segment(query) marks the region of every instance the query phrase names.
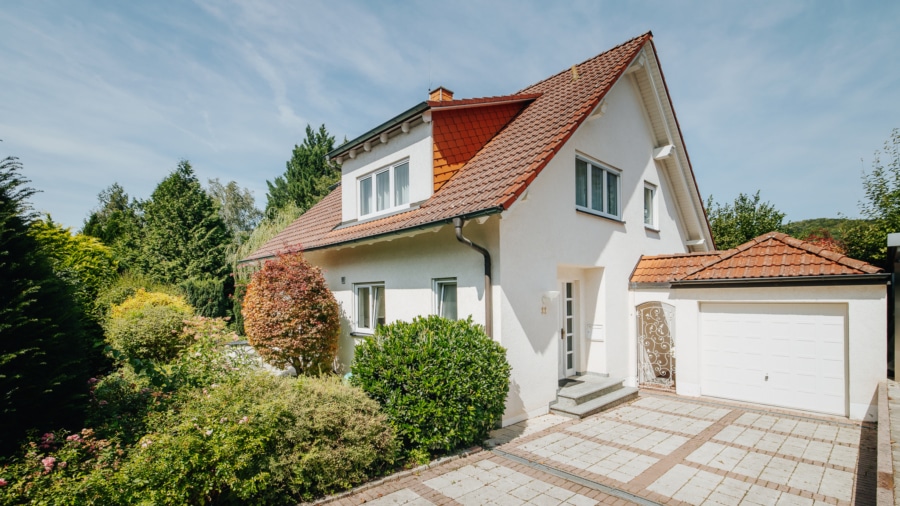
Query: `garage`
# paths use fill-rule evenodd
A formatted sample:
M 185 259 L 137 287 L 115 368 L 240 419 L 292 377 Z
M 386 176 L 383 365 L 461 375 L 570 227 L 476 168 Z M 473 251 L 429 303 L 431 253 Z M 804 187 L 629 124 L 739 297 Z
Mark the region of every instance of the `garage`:
M 834 251 L 772 231 L 728 251 L 642 256 L 630 277 L 630 295 L 633 306 L 633 383 L 641 388 L 656 388 L 656 384 L 647 384 L 644 377 L 649 332 L 645 316 L 646 308 L 666 308 L 665 326 L 660 327 L 653 318 L 649 330 L 664 328 L 671 355 L 665 377 L 678 396 L 719 398 L 759 405 L 760 410 L 772 407 L 847 417 L 853 420 L 877 420 L 877 384 L 888 376 L 888 291 L 892 274 Z
M 846 306 L 839 304 L 800 304 L 796 303 L 770 304 L 761 303 L 751 304 L 702 303 L 700 307 L 701 395 L 810 411 L 847 416 L 846 361 Z

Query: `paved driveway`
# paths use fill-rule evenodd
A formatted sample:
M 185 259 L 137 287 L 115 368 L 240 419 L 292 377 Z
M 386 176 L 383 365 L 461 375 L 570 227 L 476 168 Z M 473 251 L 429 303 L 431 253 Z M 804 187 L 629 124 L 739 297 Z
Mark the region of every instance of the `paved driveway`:
M 820 418 L 741 405 L 643 393 L 637 401 L 579 421 L 549 415 L 494 431 L 485 451 L 338 498 L 336 504 L 411 505 L 450 504 L 478 505 L 709 504 L 803 505 L 828 504 L 874 503 L 874 485 L 864 478 L 857 483 L 858 466 L 866 474 L 866 443 L 862 463 L 859 459 L 861 438 L 870 430 L 838 418 Z

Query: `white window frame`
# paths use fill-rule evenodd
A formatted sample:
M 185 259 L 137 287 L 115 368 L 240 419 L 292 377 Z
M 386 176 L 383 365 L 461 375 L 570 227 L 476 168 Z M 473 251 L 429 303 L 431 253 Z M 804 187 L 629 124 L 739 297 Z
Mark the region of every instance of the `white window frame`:
M 385 286 L 383 282 L 371 282 L 369 283 L 362 283 L 354 284 L 354 309 L 355 331 L 359 333 L 369 334 L 373 334 L 379 324 L 378 319 L 379 306 L 378 305 L 378 297 L 375 295 L 376 289 L 380 289 L 384 295 L 384 299 L 386 300 Z M 365 326 L 360 315 L 360 289 L 369 289 L 368 309 L 370 317 L 370 326 Z M 386 320 L 380 324 L 387 323 Z
M 358 217 L 361 219 L 386 214 L 400 209 L 409 208 L 411 179 L 410 160 L 406 158 L 385 167 L 382 167 L 357 178 L 357 195 Z M 395 201 L 395 169 L 405 164 L 407 167 L 407 201 L 399 204 Z M 386 172 L 389 173 L 388 206 L 381 210 L 377 210 L 377 176 Z M 362 191 L 363 181 L 371 179 L 371 188 L 370 195 L 372 208 L 369 213 L 363 214 L 362 197 L 363 199 Z
M 438 278 L 433 280 L 432 284 L 433 288 L 433 310 L 435 315 L 442 316 L 442 289 L 452 284 L 456 293 L 456 315 L 451 319 L 458 320 L 459 318 L 459 310 L 458 287 L 457 278 Z
M 618 221 L 623 221 L 622 216 L 622 172 L 619 170 L 602 163 L 593 160 L 584 156 L 578 155 L 576 159 L 576 209 L 588 213 L 612 219 Z M 602 210 L 597 210 L 592 207 L 592 182 L 593 172 L 592 168 L 600 169 L 602 174 L 602 185 L 601 194 L 603 198 Z M 579 205 L 577 191 L 577 162 L 579 160 L 587 164 L 586 177 L 586 206 Z M 617 181 L 616 190 L 616 205 L 615 214 L 608 212 L 608 205 L 607 201 L 608 193 L 608 178 L 607 174 L 611 174 L 615 176 Z
M 643 196 L 644 204 L 643 208 L 644 216 L 644 227 L 657 231 L 659 230 L 657 206 L 657 193 L 658 187 L 650 182 L 644 181 L 644 188 Z M 649 208 L 648 210 L 647 195 L 648 190 L 650 193 L 650 197 Z

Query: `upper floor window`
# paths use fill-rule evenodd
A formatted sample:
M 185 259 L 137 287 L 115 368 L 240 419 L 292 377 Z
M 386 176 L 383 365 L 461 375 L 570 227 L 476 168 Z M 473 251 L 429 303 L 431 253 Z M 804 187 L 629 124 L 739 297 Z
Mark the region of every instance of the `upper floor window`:
M 656 187 L 649 183 L 645 182 L 644 189 L 644 206 L 643 210 L 644 214 L 644 223 L 647 227 L 657 229 L 656 208 Z
M 620 176 L 618 171 L 597 163 L 576 158 L 576 208 L 595 214 L 620 219 L 621 213 L 619 207 L 619 184 Z
M 359 216 L 363 217 L 383 212 L 409 204 L 409 161 L 405 160 L 377 171 L 359 179 L 358 184 L 359 206 Z

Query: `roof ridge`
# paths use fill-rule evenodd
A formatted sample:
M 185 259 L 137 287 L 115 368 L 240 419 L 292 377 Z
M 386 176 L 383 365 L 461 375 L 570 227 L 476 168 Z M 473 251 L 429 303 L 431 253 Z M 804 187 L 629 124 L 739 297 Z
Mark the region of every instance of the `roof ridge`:
M 648 31 L 640 35 L 631 38 L 607 50 L 586 59 L 569 67 L 551 75 L 528 86 L 516 92 L 515 95 L 522 94 L 527 90 L 535 87 L 550 80 L 555 78 L 560 75 L 570 71 L 572 66 L 577 67 L 618 49 L 639 39 L 646 38 L 652 41 L 652 31 L 648 30 Z

